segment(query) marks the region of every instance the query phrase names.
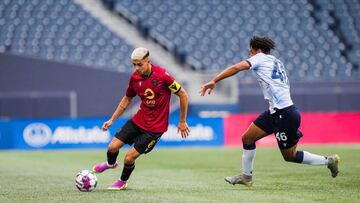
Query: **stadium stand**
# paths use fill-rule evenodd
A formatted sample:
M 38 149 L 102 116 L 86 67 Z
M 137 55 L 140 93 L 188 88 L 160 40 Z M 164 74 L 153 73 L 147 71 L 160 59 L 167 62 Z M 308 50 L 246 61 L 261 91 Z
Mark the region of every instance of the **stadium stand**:
M 344 54 L 348 57 L 350 61 L 358 67 L 360 66 L 360 5 L 360 1 L 354 0 L 346 0 L 342 1 L 334 0 L 329 1 L 323 0 L 313 0 L 310 1 L 316 10 L 318 20 L 325 24 L 329 25 L 330 29 L 334 31 L 344 43 L 346 47 L 346 51 Z
M 284 61 L 292 81 L 359 79 L 359 54 L 358 41 L 354 44 L 347 40 L 359 37 L 358 23 L 359 15 L 359 2 L 354 0 L 341 1 L 333 0 L 328 6 L 325 0 L 312 1 L 300 0 L 283 1 L 279 0 L 260 0 L 256 1 L 244 0 L 240 1 L 234 0 L 184 0 L 180 1 L 172 0 L 165 1 L 161 0 L 144 1 L 140 0 L 103 0 L 109 8 L 114 10 L 141 29 L 143 33 L 162 45 L 185 63 L 189 65 L 195 70 L 203 72 L 215 72 L 228 65 L 248 56 L 248 40 L 253 34 L 267 35 L 275 39 L 278 46 L 274 54 Z M 317 14 L 319 8 L 323 11 Z M 351 33 L 345 30 L 351 28 Z
M 339 80 L 352 78 L 359 79 L 360 49 L 360 5 L 359 1 L 353 0 L 336 1 L 314 0 L 287 1 L 273 0 L 269 1 L 261 0 L 257 1 L 217 0 L 208 1 L 202 0 L 165 1 L 161 0 L 144 1 L 140 0 L 102 0 L 106 5 L 130 21 L 142 31 L 144 35 L 150 37 L 176 56 L 179 60 L 200 72 L 215 72 L 228 65 L 248 56 L 247 52 L 249 39 L 253 34 L 266 35 L 274 38 L 278 46 L 274 53 L 284 61 L 291 79 L 299 81 L 310 80 Z M 32 1 L 20 0 L 5 0 L 0 3 L 0 52 L 5 52 L 101 68 L 126 72 L 130 64 L 127 55 L 133 47 L 113 33 L 78 5 L 71 0 L 36 0 Z
M 251 71 L 247 71 L 219 84 L 218 90 L 205 100 L 197 94 L 201 84 L 223 68 L 248 56 L 248 41 L 252 35 L 267 35 L 273 38 L 277 44 L 277 49 L 272 53 L 285 62 L 289 74 L 295 101 L 305 111 L 346 111 L 359 109 L 360 56 L 359 33 L 359 0 L 255 0 L 153 0 L 149 1 L 133 0 L 0 0 L 0 38 L 1 76 L 11 75 L 11 80 L 0 79 L 0 116 L 10 117 L 14 115 L 1 114 L 1 110 L 14 99 L 21 100 L 31 100 L 35 105 L 29 107 L 34 113 L 26 116 L 40 117 L 49 114 L 40 114 L 35 107 L 39 102 L 47 102 L 50 98 L 31 97 L 33 92 L 46 94 L 53 91 L 64 92 L 75 92 L 78 96 L 78 116 L 108 115 L 116 104 L 107 104 L 105 109 L 100 109 L 101 98 L 113 98 L 108 94 L 102 96 L 94 95 L 92 89 L 84 86 L 85 77 L 97 85 L 95 89 L 109 88 L 104 80 L 119 88 L 118 93 L 125 88 L 131 65 L 128 57 L 134 46 L 150 45 L 155 63 L 168 68 L 188 91 L 190 102 L 189 113 L 195 115 L 202 111 L 211 111 L 215 108 L 220 112 L 253 112 L 263 110 L 263 105 L 254 101 L 263 102 L 261 93 Z M 63 78 L 72 79 L 74 83 L 65 81 L 49 72 L 45 74 L 42 68 L 51 66 L 62 72 Z M 82 81 L 75 77 L 64 76 L 69 71 L 73 75 L 82 75 Z M 25 76 L 38 73 L 40 79 Z M 9 112 L 17 112 L 17 105 L 13 105 L 13 109 L 9 108 Z M 23 79 L 14 86 L 14 77 Z M 54 112 L 52 116 L 67 115 Z M 12 98 L 20 93 L 22 98 Z M 107 8 L 101 7 L 101 1 Z M 87 67 L 94 67 L 90 72 Z M 10 68 L 17 67 L 16 72 Z M 176 111 L 176 105 L 171 111 Z M 74 72 L 88 74 L 74 74 Z M 109 18 L 114 21 L 110 24 Z M 116 98 L 110 101 L 117 102 Z M 104 74 L 103 78 L 97 77 Z
M 128 54 L 134 48 L 129 44 L 117 36 L 78 5 L 71 0 L 34 0 L 30 1 L 24 0 L 2 0 L 0 4 L 0 52 L 40 58 L 74 64 L 82 65 L 104 69 L 125 72 L 132 71 L 128 68 L 131 65 L 128 59 Z

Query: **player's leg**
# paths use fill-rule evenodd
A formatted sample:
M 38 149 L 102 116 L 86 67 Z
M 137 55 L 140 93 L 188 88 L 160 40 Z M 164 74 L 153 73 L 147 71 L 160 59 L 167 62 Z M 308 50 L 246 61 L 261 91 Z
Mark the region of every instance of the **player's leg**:
M 125 156 L 124 160 L 124 164 L 122 172 L 120 179 L 119 179 L 113 183 L 111 187 L 107 188 L 110 190 L 122 190 L 126 188 L 127 188 L 128 185 L 126 181 L 128 180 L 135 167 L 135 160 L 141 155 L 133 146 L 127 153 Z
M 281 153 L 285 161 L 303 164 L 314 165 L 325 165 L 331 170 L 332 177 L 336 177 L 338 173 L 338 168 L 339 156 L 335 155 L 327 157 L 320 155 L 315 154 L 305 151 L 297 151 L 297 144 L 303 135 L 298 129 L 300 125 L 300 114 L 296 107 L 292 107 L 292 108 L 280 113 L 276 121 L 278 125 L 278 130 L 275 134 Z
M 256 149 L 256 147 L 255 142 L 260 139 L 268 135 L 268 133 L 263 130 L 256 125 L 257 124 L 252 123 L 242 137 L 243 146 L 242 165 L 242 175 L 232 176 L 224 178 L 226 179 L 224 180 L 233 185 L 238 184 L 242 184 L 246 186 L 250 186 L 253 184 L 252 177 L 253 167 Z
M 128 180 L 131 174 L 135 167 L 135 160 L 141 155 L 133 146 L 127 153 L 125 156 L 124 161 L 124 165 L 121 177 L 121 180 L 126 181 Z
M 124 142 L 115 137 L 114 137 L 108 146 L 107 155 L 107 162 L 103 162 L 94 166 L 93 169 L 93 171 L 97 173 L 101 173 L 108 169 L 116 168 L 118 166 L 118 162 L 117 164 L 116 160 L 119 153 L 119 149 L 124 145 Z
M 243 170 L 243 174 L 250 176 L 252 176 L 254 159 L 255 155 L 256 147 L 255 142 L 256 144 L 256 141 L 268 135 L 265 131 L 260 128 L 253 123 L 252 123 L 242 137 L 243 147 L 242 164 Z
M 242 184 L 247 186 L 251 186 L 253 184 L 252 180 L 252 176 L 253 166 L 256 148 L 255 142 L 260 139 L 272 133 L 273 131 L 272 122 L 272 118 L 269 111 L 265 111 L 256 118 L 254 122 L 250 125 L 242 137 L 243 147 L 242 163 L 243 171 L 242 175 L 232 176 L 224 178 L 228 183 L 233 184 Z
M 125 143 L 116 137 L 114 137 L 108 147 L 107 156 L 107 160 L 109 165 L 113 165 L 116 164 L 117 157 L 119 153 L 120 148 L 122 148 Z
M 131 145 L 134 141 L 134 139 L 140 132 L 139 128 L 131 121 L 133 120 L 128 120 L 120 129 L 115 135 L 108 146 L 107 155 L 107 162 L 105 162 L 98 164 L 93 167 L 93 171 L 99 173 L 103 172 L 108 169 L 112 168 L 116 168 L 118 164 L 116 161 L 117 157 L 119 153 L 119 149 L 125 144 L 127 144 Z
M 134 147 L 133 147 L 129 150 L 125 156 L 123 170 L 121 176 L 109 189 L 112 190 L 121 190 L 126 188 L 127 186 L 127 182 L 126 182 L 129 178 L 135 167 L 135 161 L 141 154 L 145 154 L 151 151 L 154 147 L 160 138 L 162 134 L 163 133 L 155 133 L 141 131 L 143 132 L 134 138 Z
M 120 180 L 124 181 L 124 182 L 128 180 L 131 174 L 135 167 L 135 161 L 141 154 L 145 154 L 149 152 L 153 149 L 157 142 L 160 138 L 162 134 L 163 133 L 154 133 L 146 132 L 141 134 L 134 139 L 134 147 L 133 147 L 129 150 L 125 156 L 124 160 L 124 164 L 122 174 L 120 178 Z
M 331 174 L 332 177 L 336 177 L 339 172 L 338 167 L 338 163 L 340 159 L 341 158 L 337 155 L 328 156 L 328 157 L 311 153 L 306 151 L 297 151 L 296 149 L 296 145 L 288 149 L 281 149 L 281 152 L 283 156 L 285 161 L 291 162 L 310 165 L 325 165 L 330 170 Z
M 297 143 L 289 148 L 280 148 L 281 153 L 285 161 L 290 162 L 305 164 L 312 165 L 327 165 L 328 162 L 327 157 L 315 154 L 305 151 L 297 151 Z M 289 135 L 287 139 L 290 140 L 291 138 Z

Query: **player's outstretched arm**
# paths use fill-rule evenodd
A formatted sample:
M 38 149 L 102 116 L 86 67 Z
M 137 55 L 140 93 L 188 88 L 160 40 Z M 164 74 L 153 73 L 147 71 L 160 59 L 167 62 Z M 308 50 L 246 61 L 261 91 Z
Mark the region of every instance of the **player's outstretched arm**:
M 187 113 L 188 107 L 188 96 L 186 92 L 182 87 L 181 89 L 175 94 L 179 96 L 180 100 L 180 120 L 178 126 L 178 133 L 180 132 L 182 137 L 185 138 L 188 136 L 189 136 L 190 131 L 186 122 Z
M 104 122 L 102 126 L 102 130 L 105 131 L 109 128 L 118 117 L 122 115 L 122 114 L 130 104 L 133 98 L 131 97 L 124 96 L 120 102 L 119 103 L 111 118 L 108 121 Z
M 208 82 L 201 86 L 200 95 L 203 96 L 205 95 L 208 90 L 208 94 L 210 94 L 215 87 L 217 82 L 218 82 L 239 72 L 245 70 L 249 69 L 250 67 L 249 63 L 246 61 L 244 60 L 239 63 L 232 65 L 228 67 L 213 78 Z

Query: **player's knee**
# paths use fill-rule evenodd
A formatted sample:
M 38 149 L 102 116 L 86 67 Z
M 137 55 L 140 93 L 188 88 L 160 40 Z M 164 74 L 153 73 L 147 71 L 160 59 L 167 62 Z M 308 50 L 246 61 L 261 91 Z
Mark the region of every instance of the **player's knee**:
M 135 160 L 136 159 L 132 156 L 128 154 L 127 154 L 124 159 L 124 163 L 128 165 L 134 164 Z
M 115 153 L 119 151 L 119 147 L 112 143 L 111 142 L 108 146 L 108 151 L 112 153 Z
M 244 136 L 243 134 L 242 139 L 243 144 L 247 145 L 251 145 L 255 143 L 254 141 L 255 140 L 250 137 L 245 135 Z

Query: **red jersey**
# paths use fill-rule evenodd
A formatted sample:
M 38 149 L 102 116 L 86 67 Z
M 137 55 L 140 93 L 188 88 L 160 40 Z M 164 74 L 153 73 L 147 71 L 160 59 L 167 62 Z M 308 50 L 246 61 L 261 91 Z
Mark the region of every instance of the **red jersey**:
M 132 121 L 141 128 L 147 131 L 157 133 L 162 133 L 167 131 L 168 125 L 169 112 L 170 104 L 171 92 L 175 93 L 179 91 L 181 87 L 169 73 L 164 69 L 158 66 L 152 65 L 150 77 L 144 78 L 137 72 L 132 73 L 126 93 L 126 97 L 135 97 L 137 94 L 141 99 L 141 103 L 140 108 L 137 112 L 132 118 Z

